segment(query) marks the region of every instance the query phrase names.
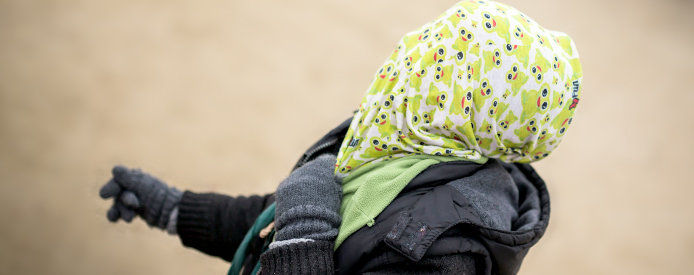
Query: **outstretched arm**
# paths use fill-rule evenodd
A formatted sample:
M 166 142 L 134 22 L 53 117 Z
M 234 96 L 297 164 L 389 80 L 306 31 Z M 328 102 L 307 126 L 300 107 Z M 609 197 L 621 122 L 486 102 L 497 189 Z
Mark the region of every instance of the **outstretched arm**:
M 117 222 L 120 218 L 129 223 L 133 220 L 135 216 L 140 216 L 150 226 L 165 230 L 171 234 L 178 234 L 185 246 L 191 247 L 213 256 L 217 256 L 229 261 L 246 232 L 263 209 L 272 202 L 272 194 L 246 197 L 242 196 L 234 197 L 211 193 L 200 194 L 187 191 L 183 193 L 160 180 L 139 170 L 117 166 L 112 169 L 113 178 L 106 183 L 100 190 L 101 197 L 105 199 L 113 198 L 113 206 L 107 211 L 107 218 L 112 222 Z

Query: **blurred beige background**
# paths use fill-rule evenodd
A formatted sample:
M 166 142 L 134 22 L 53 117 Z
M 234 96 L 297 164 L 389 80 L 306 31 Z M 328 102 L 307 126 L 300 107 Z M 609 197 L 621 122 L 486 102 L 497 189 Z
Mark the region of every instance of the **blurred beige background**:
M 0 274 L 224 274 L 229 264 L 182 247 L 178 239 L 147 227 L 141 222 L 109 224 L 104 216 L 109 204 L 97 197 L 98 187 L 108 179 L 111 165 L 118 164 L 140 167 L 183 189 L 239 194 L 271 192 L 307 146 L 326 131 L 350 115 L 377 69 L 401 35 L 438 15 L 454 1 L 302 1 L 71 1 L 0 0 L 0 251 Z M 509 4 L 527 13 L 547 28 L 565 31 L 577 41 L 585 72 L 584 93 L 573 128 L 556 153 L 535 165 L 549 184 L 553 204 L 550 226 L 544 238 L 528 255 L 520 274 L 691 274 L 694 264 L 694 182 L 691 178 L 694 130 L 693 47 L 692 1 L 600 1 L 508 0 Z

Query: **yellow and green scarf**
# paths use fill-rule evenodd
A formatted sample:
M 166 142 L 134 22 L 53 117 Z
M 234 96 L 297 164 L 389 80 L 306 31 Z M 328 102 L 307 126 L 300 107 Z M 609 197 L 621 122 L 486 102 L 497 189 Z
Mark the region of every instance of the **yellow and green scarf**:
M 335 173 L 343 179 L 353 171 L 368 164 L 415 155 L 447 156 L 479 162 L 488 157 L 511 162 L 531 162 L 548 156 L 558 145 L 570 124 L 581 93 L 582 70 L 574 43 L 566 34 L 546 29 L 516 9 L 493 1 L 463 1 L 454 5 L 435 20 L 404 36 L 385 63 L 381 66 L 362 101 L 339 151 Z

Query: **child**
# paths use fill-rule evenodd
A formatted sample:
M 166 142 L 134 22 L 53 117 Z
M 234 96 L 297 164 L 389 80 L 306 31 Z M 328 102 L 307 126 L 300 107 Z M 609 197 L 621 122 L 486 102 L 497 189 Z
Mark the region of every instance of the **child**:
M 262 273 L 408 273 L 412 272 L 510 274 L 517 272 L 523 257 L 544 232 L 549 217 L 549 200 L 545 184 L 527 163 L 547 157 L 559 144 L 572 120 L 580 95 L 582 74 L 575 45 L 566 34 L 547 30 L 514 8 L 491 1 L 463 1 L 450 8 L 435 20 L 404 36 L 391 55 L 380 68 L 353 118 L 334 129 L 307 151 L 289 177 L 280 184 L 276 194 L 275 239 L 260 259 Z M 270 195 L 248 199 L 178 191 L 139 171 L 117 168 L 112 182 L 104 187 L 102 195 L 118 197 L 108 219 L 132 219 L 134 209 L 151 224 L 179 233 L 184 244 L 229 260 L 252 221 L 274 198 Z M 244 272 L 250 272 L 262 249 L 262 237 L 251 242 Z M 337 182 L 333 181 L 333 163 Z
M 337 158 L 336 174 L 343 179 L 344 196 L 341 211 L 343 218 L 336 246 L 352 233 L 372 221 L 402 190 L 415 177 L 431 165 L 443 162 L 461 160 L 482 164 L 492 157 L 508 162 L 526 163 L 544 158 L 558 145 L 572 121 L 575 106 L 572 102 L 578 102 L 580 82 L 582 73 L 574 43 L 565 34 L 546 30 L 517 10 L 502 4 L 489 1 L 464 1 L 445 12 L 437 19 L 404 36 L 378 72 L 352 121 Z M 360 205 L 360 201 L 369 201 L 368 206 Z

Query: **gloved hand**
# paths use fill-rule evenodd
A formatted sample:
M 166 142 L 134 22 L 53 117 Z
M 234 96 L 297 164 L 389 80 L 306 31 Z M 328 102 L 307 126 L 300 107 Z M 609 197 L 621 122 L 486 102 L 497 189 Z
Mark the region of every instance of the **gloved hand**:
M 275 219 L 276 233 L 275 242 L 271 243 L 271 248 L 287 244 L 299 242 L 325 241 L 333 243 L 336 238 L 341 220 L 339 213 L 341 198 L 341 184 L 336 180 L 333 172 L 336 159 L 334 155 L 324 154 L 293 171 L 279 186 L 276 192 L 276 205 Z
M 100 196 L 105 199 L 114 198 L 113 206 L 107 212 L 108 221 L 115 222 L 120 218 L 127 222 L 131 222 L 135 215 L 138 215 L 145 220 L 148 225 L 157 227 L 168 231 L 173 234 L 175 233 L 175 223 L 177 212 L 177 206 L 180 201 L 182 196 L 182 192 L 172 187 L 170 187 L 158 179 L 137 169 L 131 169 L 121 166 L 115 166 L 112 170 L 112 178 L 100 189 Z

